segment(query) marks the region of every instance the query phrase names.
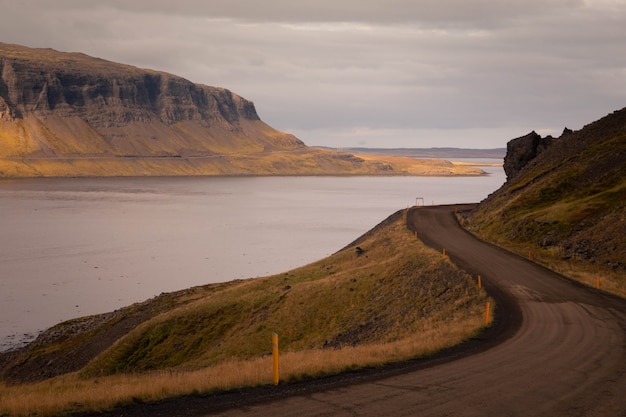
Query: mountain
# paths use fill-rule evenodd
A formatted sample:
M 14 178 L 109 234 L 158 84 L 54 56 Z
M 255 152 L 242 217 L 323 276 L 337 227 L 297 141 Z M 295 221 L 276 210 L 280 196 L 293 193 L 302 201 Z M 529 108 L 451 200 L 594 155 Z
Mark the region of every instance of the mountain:
M 406 174 L 404 167 L 396 167 L 393 162 L 366 160 L 347 153 L 309 148 L 295 136 L 275 130 L 260 119 L 253 103 L 225 89 L 198 84 L 171 74 L 115 63 L 78 53 L 66 53 L 48 49 L 34 49 L 16 45 L 0 43 L 0 176 L 94 176 L 117 175 L 242 175 L 389 174 Z M 471 174 L 481 174 L 476 169 Z
M 469 220 L 471 230 L 500 245 L 514 250 L 564 274 L 596 286 L 600 280 L 601 288 L 626 296 L 626 107 L 587 125 L 579 131 L 572 131 L 566 128 L 560 137 L 540 137 L 535 131 L 509 142 L 504 163 L 507 181 L 503 186 L 481 203 Z

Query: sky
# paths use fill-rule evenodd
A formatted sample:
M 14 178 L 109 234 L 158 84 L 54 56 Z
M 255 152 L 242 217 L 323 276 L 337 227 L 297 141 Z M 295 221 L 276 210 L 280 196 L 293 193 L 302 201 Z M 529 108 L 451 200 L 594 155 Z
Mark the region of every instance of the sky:
M 396 147 L 421 148 L 437 147 L 490 148 L 505 147 L 509 140 L 535 131 L 542 135 L 559 136 L 565 127 L 576 130 L 626 105 L 626 0 L 169 0 L 0 0 L 0 41 L 32 47 L 46 47 L 69 52 L 79 52 L 117 62 L 173 73 L 197 83 L 226 88 L 254 102 L 260 118 L 276 129 L 291 133 L 312 146 L 389 148 Z

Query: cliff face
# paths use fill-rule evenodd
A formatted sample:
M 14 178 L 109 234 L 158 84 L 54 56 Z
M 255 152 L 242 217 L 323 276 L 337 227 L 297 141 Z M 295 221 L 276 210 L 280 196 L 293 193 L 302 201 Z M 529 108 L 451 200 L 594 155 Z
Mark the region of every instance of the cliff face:
M 112 63 L 104 63 L 101 71 L 92 71 L 83 64 L 89 63 L 89 58 L 75 54 L 67 54 L 68 59 L 60 63 L 53 62 L 42 69 L 42 61 L 30 60 L 23 56 L 11 57 L 0 57 L 0 96 L 10 118 L 22 118 L 30 113 L 44 116 L 56 114 L 66 117 L 77 116 L 83 118 L 93 126 L 100 128 L 125 126 L 134 121 L 144 122 L 157 120 L 167 124 L 185 121 L 209 121 L 233 126 L 242 118 L 250 120 L 260 120 L 252 103 L 224 89 L 199 85 L 169 74 L 149 71 L 142 71 Z
M 0 157 L 53 157 L 81 155 L 127 156 L 202 156 L 235 152 L 261 152 L 269 150 L 291 150 L 303 148 L 303 143 L 293 136 L 273 130 L 259 119 L 253 103 L 225 89 L 197 84 L 173 75 L 114 63 L 76 53 L 63 53 L 47 49 L 32 49 L 14 45 L 0 44 L 0 140 Z

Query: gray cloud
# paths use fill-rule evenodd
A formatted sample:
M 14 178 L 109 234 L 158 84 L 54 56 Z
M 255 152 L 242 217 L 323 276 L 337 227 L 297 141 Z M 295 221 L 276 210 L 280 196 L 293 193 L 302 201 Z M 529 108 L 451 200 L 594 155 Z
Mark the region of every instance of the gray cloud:
M 308 1 L 274 0 L 253 1 L 247 0 L 190 0 L 175 2 L 167 0 L 134 1 L 120 0 L 110 0 L 98 3 L 81 0 L 57 0 L 53 3 L 34 0 L 25 1 L 52 10 L 88 10 L 110 8 L 141 14 L 147 13 L 186 16 L 235 19 L 256 22 L 363 22 L 374 24 L 423 23 L 427 25 L 450 24 L 454 23 L 473 26 L 487 22 L 499 23 L 504 20 L 524 18 L 562 10 L 566 8 L 584 6 L 584 0 L 464 0 L 370 0 L 366 1 L 352 0 L 347 1 L 327 0 Z
M 0 41 L 81 52 L 124 63 L 172 72 L 196 82 L 225 87 L 254 101 L 262 118 L 278 129 L 293 132 L 307 143 L 335 146 L 442 146 L 487 147 L 504 146 L 507 140 L 535 129 L 543 133 L 558 134 L 565 125 L 575 129 L 626 105 L 626 0 L 529 0 L 325 1 L 251 1 L 231 0 L 191 1 L 87 1 L 83 0 L 29 1 L 0 0 Z

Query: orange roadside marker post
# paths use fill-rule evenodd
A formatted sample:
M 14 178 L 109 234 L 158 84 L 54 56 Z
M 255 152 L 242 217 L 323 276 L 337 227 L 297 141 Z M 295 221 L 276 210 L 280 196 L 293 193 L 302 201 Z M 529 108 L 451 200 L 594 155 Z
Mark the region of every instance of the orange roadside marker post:
M 275 332 L 272 335 L 272 344 L 273 366 L 273 381 L 274 385 L 278 385 L 279 383 L 279 369 L 278 346 L 278 336 Z

